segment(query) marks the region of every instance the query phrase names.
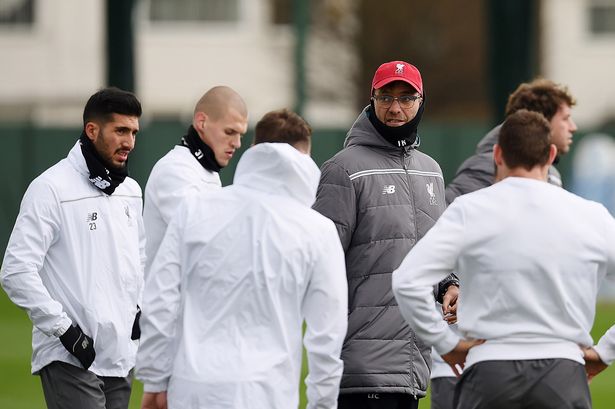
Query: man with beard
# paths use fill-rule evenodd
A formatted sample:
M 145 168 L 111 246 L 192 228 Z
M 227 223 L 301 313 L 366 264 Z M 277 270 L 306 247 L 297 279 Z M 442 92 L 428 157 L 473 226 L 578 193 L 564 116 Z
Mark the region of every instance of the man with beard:
M 224 86 L 216 86 L 205 93 L 196 104 L 192 123 L 177 145 L 156 163 L 149 176 L 145 190 L 145 201 L 143 215 L 147 234 L 146 253 L 147 257 L 145 274 L 148 274 L 169 222 L 185 197 L 200 190 L 214 191 L 222 188 L 218 172 L 228 164 L 234 153 L 241 145 L 241 138 L 247 129 L 247 108 L 241 96 L 231 88 Z
M 433 159 L 417 149 L 419 145 L 418 126 L 424 110 L 425 96 L 421 75 L 416 67 L 404 61 L 393 61 L 381 65 L 375 73 L 371 88 L 371 102 L 359 116 L 348 133 L 343 149 L 322 166 L 322 174 L 314 208 L 335 222 L 345 255 L 348 285 L 349 319 L 342 355 L 344 367 L 338 402 L 339 408 L 418 408 L 418 398 L 425 396 L 430 374 L 430 351 L 417 337 L 401 316 L 391 289 L 391 272 L 399 266 L 405 255 L 428 231 L 445 209 L 444 184 L 440 167 Z M 452 275 L 441 282 L 434 291 L 447 310 L 457 296 L 458 288 Z
M 128 177 L 127 160 L 134 147 L 141 114 L 141 104 L 133 94 L 116 88 L 106 88 L 92 95 L 86 104 L 83 115 L 83 132 L 67 157 L 43 173 L 30 184 L 23 198 L 18 216 L 5 253 L 1 275 L 2 285 L 12 301 L 27 312 L 34 325 L 33 336 L 32 374 L 40 375 L 47 408 L 125 409 L 128 405 L 139 334 L 138 307 L 142 294 L 144 257 L 144 233 L 141 215 L 142 203 L 141 191 L 136 181 Z

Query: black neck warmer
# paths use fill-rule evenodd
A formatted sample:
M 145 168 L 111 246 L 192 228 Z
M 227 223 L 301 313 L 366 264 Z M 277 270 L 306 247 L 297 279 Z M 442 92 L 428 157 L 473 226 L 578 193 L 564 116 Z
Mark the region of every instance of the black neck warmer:
M 372 100 L 366 112 L 370 121 L 382 137 L 394 146 L 399 147 L 406 147 L 415 148 L 420 145 L 420 138 L 418 134 L 418 126 L 421 120 L 424 110 L 424 100 L 422 103 L 415 117 L 410 122 L 398 127 L 391 127 L 386 125 L 379 120 L 375 114 L 375 109 L 373 100 Z
M 124 181 L 128 174 L 127 161 L 125 166 L 121 168 L 110 166 L 100 155 L 97 151 L 93 143 L 83 131 L 80 137 L 81 150 L 90 174 L 89 179 L 94 186 L 108 195 L 112 195 L 116 188 Z
M 188 129 L 187 134 L 181 138 L 180 145 L 187 147 L 199 163 L 206 169 L 215 172 L 219 172 L 222 168 L 215 159 L 215 155 L 212 149 L 202 141 L 199 135 L 192 125 Z

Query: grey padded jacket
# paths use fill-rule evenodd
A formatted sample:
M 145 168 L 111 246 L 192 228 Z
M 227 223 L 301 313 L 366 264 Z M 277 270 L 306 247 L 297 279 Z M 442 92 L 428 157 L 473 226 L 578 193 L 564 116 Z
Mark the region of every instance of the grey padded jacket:
M 349 295 L 348 329 L 342 352 L 344 370 L 339 393 L 405 393 L 420 397 L 425 395 L 429 380 L 431 362 L 430 349 L 420 341 L 402 318 L 391 288 L 391 274 L 418 240 L 425 235 L 445 209 L 444 184 L 440 167 L 431 157 L 414 149 L 394 147 L 379 134 L 368 119 L 364 109 L 349 131 L 342 150 L 322 166 L 322 173 L 314 208 L 335 222 L 345 253 Z M 443 289 L 449 280 L 441 282 Z
M 494 183 L 496 170 L 493 158 L 493 147 L 498 141 L 501 124 L 488 132 L 478 144 L 476 149 L 476 153 L 464 161 L 457 171 L 456 175 L 452 181 L 446 187 L 446 201 L 448 205 L 458 196 L 478 190 L 485 187 L 490 186 Z M 548 182 L 557 186 L 562 187 L 562 181 L 560 173 L 554 166 L 550 166 L 548 173 Z

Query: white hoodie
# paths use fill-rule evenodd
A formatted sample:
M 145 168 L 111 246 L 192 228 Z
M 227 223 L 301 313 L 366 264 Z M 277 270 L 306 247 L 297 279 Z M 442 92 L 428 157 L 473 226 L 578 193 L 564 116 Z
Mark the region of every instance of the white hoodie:
M 218 173 L 205 169 L 196 159 L 185 146 L 176 146 L 159 160 L 152 169 L 145 188 L 145 198 L 143 216 L 146 232 L 146 262 L 145 275 L 149 273 L 151 266 L 167 228 L 168 224 L 180 205 L 187 196 L 202 190 L 214 191 L 221 189 L 221 181 Z
M 88 179 L 89 173 L 78 141 L 66 158 L 43 173 L 30 184 L 23 198 L 18 216 L 6 250 L 1 272 L 2 286 L 15 304 L 26 310 L 34 325 L 33 335 L 32 373 L 36 372 L 53 361 L 62 361 L 81 367 L 80 362 L 64 348 L 58 337 L 65 332 L 72 322 L 78 324 L 85 333 L 94 339 L 96 358 L 89 370 L 100 376 L 126 377 L 135 364 L 137 342 L 131 340 L 131 332 L 143 286 L 143 266 L 145 260 L 141 189 L 133 179 L 127 177 L 110 196 L 95 188 Z
M 302 321 L 307 323 L 304 339 L 310 370 L 307 380 L 308 408 L 335 408 L 342 369 L 340 353 L 347 326 L 347 289 L 343 251 L 333 223 L 309 207 L 314 201 L 320 172 L 312 160 L 288 144 L 258 144 L 247 150 L 239 161 L 233 185 L 216 192 L 196 195 L 187 199 L 171 222 L 146 282 L 142 324 L 142 341 L 137 360 L 137 377 L 144 382 L 145 391 L 154 392 L 168 390 L 169 408 L 250 408 L 285 409 L 297 407 L 302 351 Z
M 393 275 L 393 289 L 403 315 L 420 337 L 442 354 L 452 351 L 459 339 L 440 318 L 435 310 L 431 286 L 455 270 L 460 278 L 458 325 L 464 338 L 487 339 L 487 343 L 471 348 L 465 366 L 484 360 L 510 360 L 564 358 L 583 363 L 581 347 L 593 345 L 590 333 L 594 318 L 598 288 L 606 274 L 615 275 L 615 220 L 602 205 L 581 198 L 560 188 L 535 179 L 509 177 L 490 187 L 459 197 L 450 205 L 427 235 L 413 248 Z

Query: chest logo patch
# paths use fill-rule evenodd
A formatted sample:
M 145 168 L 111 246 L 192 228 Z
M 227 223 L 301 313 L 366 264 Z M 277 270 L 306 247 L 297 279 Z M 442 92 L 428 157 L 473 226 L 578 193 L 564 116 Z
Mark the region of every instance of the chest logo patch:
M 384 185 L 383 188 L 382 193 L 383 195 L 390 194 L 394 194 L 395 192 L 395 185 Z
M 96 230 L 96 221 L 98 220 L 98 216 L 97 212 L 87 213 L 87 218 L 86 220 L 88 224 L 89 230 Z
M 435 206 L 438 204 L 436 198 L 434 191 L 433 182 L 429 183 L 427 183 L 426 186 L 427 191 L 430 197 L 429 202 L 430 205 Z

